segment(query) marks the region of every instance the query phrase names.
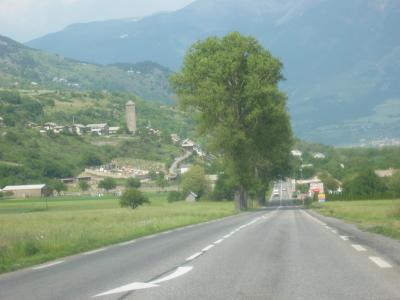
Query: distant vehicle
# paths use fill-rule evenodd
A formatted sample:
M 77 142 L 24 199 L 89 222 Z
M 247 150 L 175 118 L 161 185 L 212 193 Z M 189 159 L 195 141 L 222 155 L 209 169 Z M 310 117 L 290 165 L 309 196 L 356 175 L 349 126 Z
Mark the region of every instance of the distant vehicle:
M 286 188 L 282 188 L 282 191 L 286 191 L 287 189 Z

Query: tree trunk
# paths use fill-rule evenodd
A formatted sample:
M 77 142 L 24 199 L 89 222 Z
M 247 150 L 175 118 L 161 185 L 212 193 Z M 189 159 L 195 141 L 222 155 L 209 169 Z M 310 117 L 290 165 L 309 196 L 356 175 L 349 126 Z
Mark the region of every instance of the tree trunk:
M 235 192 L 235 206 L 237 210 L 246 210 L 247 208 L 247 193 L 242 186 Z
M 260 206 L 265 206 L 266 204 L 266 189 L 264 188 L 262 188 L 258 193 L 257 197 L 259 206 L 262 207 Z

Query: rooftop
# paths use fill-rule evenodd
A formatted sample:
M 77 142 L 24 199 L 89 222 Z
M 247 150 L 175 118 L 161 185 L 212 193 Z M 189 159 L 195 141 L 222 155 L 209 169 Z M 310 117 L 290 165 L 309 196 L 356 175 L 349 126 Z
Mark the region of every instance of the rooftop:
M 11 186 L 7 186 L 3 188 L 3 191 L 7 191 L 24 190 L 28 190 L 41 189 L 45 187 L 47 185 L 43 184 L 38 184 L 40 185 L 23 185 Z

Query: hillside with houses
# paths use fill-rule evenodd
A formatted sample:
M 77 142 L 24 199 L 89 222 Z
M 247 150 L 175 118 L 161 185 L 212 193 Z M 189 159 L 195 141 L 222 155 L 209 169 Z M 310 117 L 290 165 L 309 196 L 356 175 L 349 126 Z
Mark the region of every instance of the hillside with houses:
M 97 190 L 96 184 L 104 177 L 113 177 L 124 179 L 135 177 L 146 179 L 152 171 L 167 175 L 169 166 L 186 151 L 188 142 L 193 133 L 188 117 L 172 107 L 155 104 L 125 94 L 86 92 L 74 92 L 54 90 L 32 90 L 0 89 L 0 177 L 0 186 L 40 185 L 54 186 L 58 181 L 77 187 L 81 180 L 92 182 L 90 186 Z M 127 109 L 133 105 L 135 108 L 133 112 Z M 137 164 L 125 163 L 133 159 Z M 196 150 L 201 153 L 197 145 Z

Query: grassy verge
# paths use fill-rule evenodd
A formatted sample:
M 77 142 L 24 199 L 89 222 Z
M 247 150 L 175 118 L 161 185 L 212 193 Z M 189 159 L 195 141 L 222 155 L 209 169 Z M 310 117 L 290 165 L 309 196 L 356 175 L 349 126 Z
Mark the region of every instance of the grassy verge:
M 373 200 L 371 201 L 351 201 L 319 203 L 314 203 L 312 206 L 316 211 L 324 215 L 342 219 L 358 225 L 361 229 L 395 238 L 400 240 L 400 200 Z
M 6 200 L 0 201 L 0 273 L 40 263 L 60 257 L 81 252 L 174 228 L 235 214 L 234 205 L 228 202 L 208 202 L 190 203 L 180 202 L 169 204 L 166 199 L 166 195 L 159 193 L 147 194 L 151 200 L 151 205 L 141 207 L 137 210 L 123 209 L 119 207 L 118 200 L 114 198 L 78 198 L 74 197 L 49 199 L 47 211 L 43 199 L 23 200 Z

